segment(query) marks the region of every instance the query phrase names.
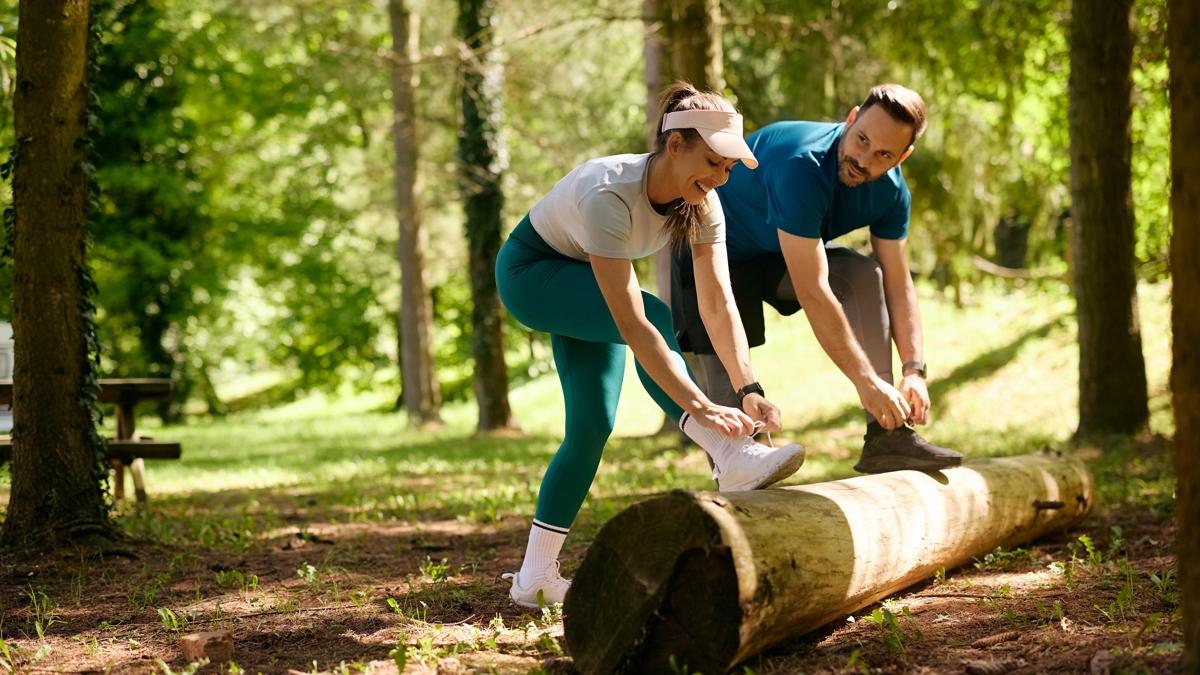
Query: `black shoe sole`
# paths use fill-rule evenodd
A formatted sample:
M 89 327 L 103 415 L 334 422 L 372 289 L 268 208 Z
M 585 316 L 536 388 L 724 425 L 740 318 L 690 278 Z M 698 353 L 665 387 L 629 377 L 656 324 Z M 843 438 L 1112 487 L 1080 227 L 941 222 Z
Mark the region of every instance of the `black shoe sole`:
M 894 455 L 874 458 L 870 461 L 860 461 L 853 469 L 860 473 L 873 474 L 907 470 L 932 471 L 957 467 L 961 465 L 963 458 L 929 459 L 923 459 Z

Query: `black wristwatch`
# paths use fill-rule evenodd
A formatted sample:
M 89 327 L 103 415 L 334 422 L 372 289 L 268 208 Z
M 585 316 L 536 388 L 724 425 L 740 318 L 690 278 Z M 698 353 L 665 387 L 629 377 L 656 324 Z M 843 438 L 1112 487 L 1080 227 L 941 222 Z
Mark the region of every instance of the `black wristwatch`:
M 765 393 L 763 387 L 757 382 L 751 382 L 737 391 L 738 400 L 740 405 L 745 397 L 750 394 L 754 393 L 765 397 Z
M 902 369 L 902 376 L 908 373 L 909 371 L 913 371 L 923 379 L 927 379 L 926 366 L 925 361 L 911 361 L 903 364 Z

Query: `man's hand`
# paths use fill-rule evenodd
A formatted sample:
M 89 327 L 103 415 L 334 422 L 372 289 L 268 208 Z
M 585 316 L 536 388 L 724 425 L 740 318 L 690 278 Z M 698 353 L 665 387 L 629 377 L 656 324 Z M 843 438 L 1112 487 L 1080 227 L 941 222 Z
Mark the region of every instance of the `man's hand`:
M 902 427 L 911 414 L 911 408 L 905 396 L 898 390 L 876 375 L 872 374 L 866 384 L 858 390 L 861 403 L 868 413 L 872 415 L 885 429 L 891 430 Z
M 751 418 L 764 424 L 763 431 L 772 432 L 780 431 L 781 425 L 781 416 L 779 408 L 757 393 L 751 393 L 746 395 L 742 402 L 743 409 Z
M 911 407 L 911 413 L 910 420 L 915 424 L 923 425 L 928 423 L 931 404 L 926 382 L 918 373 L 912 373 L 904 377 L 900 385 L 899 390 Z

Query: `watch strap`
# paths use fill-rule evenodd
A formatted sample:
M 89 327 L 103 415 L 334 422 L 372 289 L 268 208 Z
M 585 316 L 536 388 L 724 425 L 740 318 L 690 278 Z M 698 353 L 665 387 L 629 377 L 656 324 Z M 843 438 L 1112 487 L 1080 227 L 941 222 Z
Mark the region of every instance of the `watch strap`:
M 751 382 L 737 391 L 738 400 L 740 404 L 748 394 L 754 393 L 765 397 L 765 393 L 763 388 L 759 382 Z

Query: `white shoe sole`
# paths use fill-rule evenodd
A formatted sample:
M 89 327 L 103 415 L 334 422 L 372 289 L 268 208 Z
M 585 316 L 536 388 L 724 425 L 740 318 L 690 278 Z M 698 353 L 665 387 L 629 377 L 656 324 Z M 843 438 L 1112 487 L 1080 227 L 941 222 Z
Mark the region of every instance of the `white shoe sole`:
M 780 463 L 770 469 L 754 479 L 731 485 L 723 485 L 718 478 L 718 490 L 723 492 L 742 491 L 748 491 L 765 488 L 794 474 L 801 466 L 805 459 L 805 449 L 801 445 L 796 445 L 796 450 L 781 459 Z M 779 454 L 783 454 L 782 448 Z

